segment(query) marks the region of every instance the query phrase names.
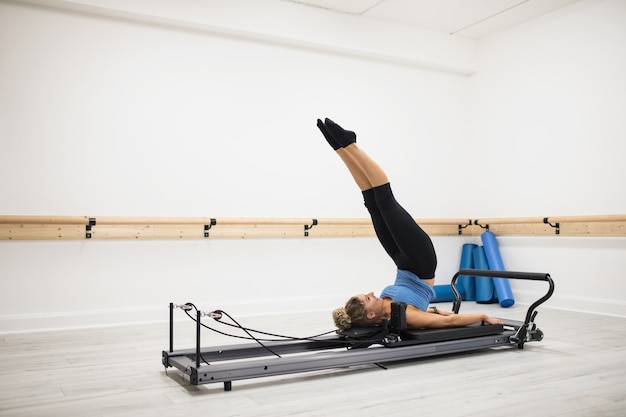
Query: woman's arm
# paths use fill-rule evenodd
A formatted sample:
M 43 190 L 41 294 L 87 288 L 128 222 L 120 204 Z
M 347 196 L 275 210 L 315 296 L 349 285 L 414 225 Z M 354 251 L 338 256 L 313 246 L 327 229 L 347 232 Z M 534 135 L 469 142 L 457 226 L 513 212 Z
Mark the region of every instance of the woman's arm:
M 448 328 L 461 327 L 476 323 L 485 322 L 489 324 L 501 324 L 503 323 L 499 320 L 482 313 L 472 314 L 454 314 L 446 315 L 434 314 L 430 312 L 424 312 L 412 306 L 407 306 L 406 315 L 407 325 L 409 329 L 436 328 Z

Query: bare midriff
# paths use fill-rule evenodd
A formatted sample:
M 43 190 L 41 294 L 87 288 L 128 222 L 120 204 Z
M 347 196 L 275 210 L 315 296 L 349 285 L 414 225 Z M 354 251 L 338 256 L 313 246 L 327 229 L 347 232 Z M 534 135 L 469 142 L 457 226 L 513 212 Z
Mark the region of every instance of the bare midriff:
M 434 286 L 435 278 L 430 278 L 432 279 L 422 279 L 420 280 L 427 284 L 431 286 L 432 287 Z

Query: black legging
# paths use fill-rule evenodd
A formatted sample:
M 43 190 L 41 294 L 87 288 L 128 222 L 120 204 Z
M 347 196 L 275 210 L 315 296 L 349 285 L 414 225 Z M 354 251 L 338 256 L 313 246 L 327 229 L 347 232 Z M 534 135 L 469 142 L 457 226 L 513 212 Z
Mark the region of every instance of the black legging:
M 363 191 L 364 202 L 370 214 L 377 237 L 385 250 L 393 260 L 398 269 L 408 270 L 422 279 L 434 278 L 437 261 L 434 247 L 430 238 L 414 220 L 411 216 L 396 200 L 393 194 L 389 183 Z

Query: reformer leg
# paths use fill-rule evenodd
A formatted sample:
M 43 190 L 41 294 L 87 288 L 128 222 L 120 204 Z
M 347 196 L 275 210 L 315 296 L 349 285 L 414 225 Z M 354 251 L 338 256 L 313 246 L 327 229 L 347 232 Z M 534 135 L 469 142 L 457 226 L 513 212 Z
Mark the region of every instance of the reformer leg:
M 171 354 L 174 350 L 173 343 L 174 345 L 173 336 L 173 331 L 174 333 L 173 326 L 173 316 L 174 304 L 170 302 L 169 307 L 169 351 Z

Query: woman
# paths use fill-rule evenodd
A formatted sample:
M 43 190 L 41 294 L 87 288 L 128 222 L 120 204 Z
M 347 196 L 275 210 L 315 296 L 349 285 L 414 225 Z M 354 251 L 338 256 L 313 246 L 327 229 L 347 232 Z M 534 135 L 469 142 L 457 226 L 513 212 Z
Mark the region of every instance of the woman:
M 365 205 L 370 214 L 376 235 L 385 250 L 395 263 L 398 269 L 394 285 L 387 286 L 378 298 L 372 292 L 351 297 L 344 307 L 333 310 L 333 318 L 336 326 L 341 330 L 356 327 L 374 326 L 391 317 L 391 301 L 407 303 L 406 318 L 408 329 L 459 327 L 480 322 L 499 324 L 503 322 L 484 314 L 455 314 L 427 306 L 435 296 L 433 288 L 437 260 L 434 248 L 430 238 L 398 203 L 393 195 L 388 178 L 382 168 L 357 146 L 355 133 L 344 129 L 326 117 L 324 122 L 317 120 L 317 125 L 328 142 L 345 164 L 363 195 Z

